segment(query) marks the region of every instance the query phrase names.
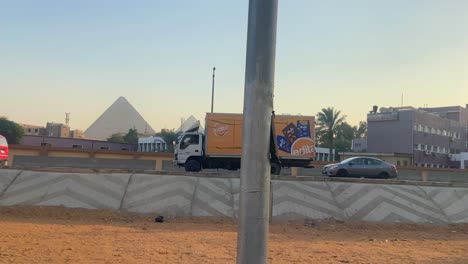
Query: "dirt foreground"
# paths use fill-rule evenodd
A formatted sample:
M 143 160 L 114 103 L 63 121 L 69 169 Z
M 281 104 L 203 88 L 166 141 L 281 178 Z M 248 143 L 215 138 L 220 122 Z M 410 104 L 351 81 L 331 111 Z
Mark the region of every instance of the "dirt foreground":
M 71 209 L 56 207 L 10 207 L 0 209 L 0 263 L 236 263 L 236 223 L 227 219 L 186 218 L 168 219 L 163 223 L 155 223 L 152 215 L 138 215 L 107 211 Z M 355 223 L 345 223 L 333 221 L 324 222 L 290 223 L 275 223 L 270 226 L 269 255 L 269 263 L 468 263 L 468 225 L 435 226 L 413 225 L 391 225 Z

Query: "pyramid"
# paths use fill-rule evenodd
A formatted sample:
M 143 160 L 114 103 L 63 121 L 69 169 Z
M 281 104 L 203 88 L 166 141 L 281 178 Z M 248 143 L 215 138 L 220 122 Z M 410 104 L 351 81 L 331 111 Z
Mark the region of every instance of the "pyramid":
M 129 129 L 136 128 L 139 133 L 145 133 L 145 131 L 150 134 L 154 134 L 155 132 L 133 106 L 123 97 L 119 97 L 85 132 L 86 138 L 101 140 L 105 140 L 115 133 L 127 133 Z

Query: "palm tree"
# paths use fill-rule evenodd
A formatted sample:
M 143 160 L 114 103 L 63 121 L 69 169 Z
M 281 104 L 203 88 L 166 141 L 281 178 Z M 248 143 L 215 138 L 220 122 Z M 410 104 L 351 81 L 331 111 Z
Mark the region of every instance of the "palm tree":
M 317 123 L 325 138 L 325 139 L 329 144 L 329 162 L 334 160 L 333 154 L 334 144 L 334 139 L 337 131 L 337 127 L 341 125 L 345 121 L 345 116 L 341 115 L 341 111 L 335 110 L 332 106 L 327 108 L 323 108 L 317 115 Z

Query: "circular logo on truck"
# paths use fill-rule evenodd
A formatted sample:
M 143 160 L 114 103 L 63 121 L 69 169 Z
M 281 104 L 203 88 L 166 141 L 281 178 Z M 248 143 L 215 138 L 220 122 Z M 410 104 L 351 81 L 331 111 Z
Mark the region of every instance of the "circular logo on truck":
M 312 139 L 308 138 L 300 138 L 295 141 L 294 142 L 291 147 L 291 155 L 298 156 L 311 156 L 311 157 L 315 156 L 315 149 L 314 142 Z
M 229 125 L 218 123 L 217 122 L 214 126 L 213 131 L 215 135 L 219 137 L 223 137 L 227 135 L 229 131 Z

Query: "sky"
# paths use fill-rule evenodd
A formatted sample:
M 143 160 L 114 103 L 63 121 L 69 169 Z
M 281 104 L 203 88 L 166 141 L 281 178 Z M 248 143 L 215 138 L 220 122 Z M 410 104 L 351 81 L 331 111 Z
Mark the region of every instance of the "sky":
M 64 122 L 66 112 L 70 112 L 71 128 L 84 130 L 120 96 L 125 96 L 155 130 L 179 127 L 181 118 L 191 115 L 203 120 L 211 105 L 211 84 L 212 68 L 216 65 L 215 112 L 241 113 L 243 102 L 248 7 L 248 0 L 227 1 L 223 0 L 137 0 L 133 1 L 103 0 L 64 1 L 60 0 L 0 0 L 0 116 L 5 116 L 19 123 L 42 125 L 49 121 Z M 346 114 L 348 123 L 355 124 L 366 119 L 366 113 L 374 106 L 400 106 L 403 94 L 403 105 L 420 106 L 467 105 L 468 99 L 468 0 L 395 0 L 391 1 L 357 0 L 352 1 L 280 0 L 278 10 L 274 107 L 276 113 L 315 115 L 324 107 L 334 107 Z

